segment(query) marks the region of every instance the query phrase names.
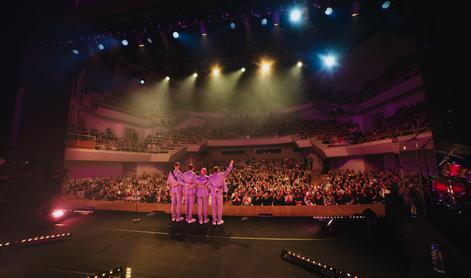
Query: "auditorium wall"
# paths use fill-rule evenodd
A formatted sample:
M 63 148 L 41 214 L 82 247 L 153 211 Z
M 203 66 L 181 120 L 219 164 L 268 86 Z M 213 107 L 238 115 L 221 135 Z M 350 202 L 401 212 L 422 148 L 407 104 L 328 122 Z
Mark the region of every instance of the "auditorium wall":
M 137 133 L 138 137 L 138 142 L 142 142 L 146 136 L 155 132 L 155 128 L 149 128 L 136 125 L 130 124 L 124 122 L 93 115 L 86 113 L 81 113 L 80 116 L 81 120 L 85 123 L 86 130 L 96 129 L 100 132 L 105 132 L 107 128 L 110 128 L 119 139 L 125 135 L 125 129 L 128 128 L 133 129 Z
M 296 151 L 291 147 L 281 146 L 269 146 L 267 147 L 244 147 L 224 148 L 220 148 L 207 151 L 204 155 L 204 159 L 210 161 L 224 161 L 233 159 L 234 160 L 243 160 L 253 158 L 260 160 L 263 159 L 302 159 L 304 155 L 300 152 Z
M 67 174 L 69 178 L 75 179 L 95 177 L 106 177 L 121 176 L 124 171 L 123 162 L 117 162 L 87 161 L 64 161 L 64 168 L 68 170 Z
M 425 153 L 420 151 L 417 155 L 415 151 L 404 151 L 400 153 L 400 155 L 391 153 L 374 155 L 358 156 L 342 157 L 328 158 L 328 164 L 331 169 L 352 169 L 356 171 L 367 172 L 378 170 L 392 170 L 397 169 L 400 167 L 407 173 L 417 173 L 419 167 L 424 174 L 428 173 L 436 173 L 436 157 L 433 150 L 428 150 Z
M 138 175 L 162 173 L 167 172 L 172 166 L 168 163 L 155 163 L 139 162 L 140 163 L 127 162 L 94 161 L 65 161 L 64 167 L 68 170 L 68 178 L 74 179 L 96 177 L 111 177 L 124 175 L 130 173 L 134 173 Z
M 168 169 L 168 163 L 137 163 L 136 166 L 135 171 L 136 169 L 136 174 L 140 175 L 145 174 L 152 174 L 163 173 L 167 171 Z
M 365 165 L 365 160 L 363 156 L 353 156 L 349 157 L 341 157 L 329 158 L 328 161 L 328 165 L 330 169 L 339 169 L 344 170 L 348 169 L 358 171 L 364 172 L 365 171 L 367 167 Z
M 384 118 L 389 118 L 393 116 L 399 108 L 411 106 L 417 103 L 424 101 L 425 97 L 425 93 L 423 89 L 419 89 L 414 92 L 406 95 L 403 95 L 397 98 L 388 100 L 382 104 L 372 108 L 364 111 L 360 114 L 352 116 L 352 120 L 357 123 L 362 127 L 362 130 L 368 130 L 374 127 L 374 120 L 378 115 Z

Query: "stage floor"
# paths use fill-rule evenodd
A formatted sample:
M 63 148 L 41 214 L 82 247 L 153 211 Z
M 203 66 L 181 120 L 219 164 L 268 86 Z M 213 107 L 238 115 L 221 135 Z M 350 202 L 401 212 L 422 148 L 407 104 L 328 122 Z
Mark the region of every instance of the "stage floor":
M 257 218 L 225 217 L 225 225 L 219 226 L 179 223 L 170 223 L 168 214 L 152 215 L 138 213 L 97 211 L 92 215 L 69 218 L 51 227 L 49 231 L 72 232 L 72 239 L 59 243 L 53 243 L 10 250 L 0 254 L 0 272 L 2 277 L 80 277 L 120 266 L 128 266 L 132 268 L 134 277 L 317 277 L 312 273 L 298 266 L 281 260 L 280 253 L 282 248 L 293 250 L 335 267 L 366 277 L 402 277 L 407 273 L 406 265 L 393 242 L 381 233 L 374 235 L 368 235 L 364 220 L 351 220 L 333 221 L 335 232 L 330 232 L 322 228 L 322 223 L 309 218 Z M 131 222 L 136 217 L 142 218 L 141 222 Z

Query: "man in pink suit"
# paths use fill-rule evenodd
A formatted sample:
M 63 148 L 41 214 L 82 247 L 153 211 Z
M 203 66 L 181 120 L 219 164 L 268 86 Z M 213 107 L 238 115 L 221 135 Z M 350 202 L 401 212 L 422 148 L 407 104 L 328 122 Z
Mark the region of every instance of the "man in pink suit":
M 201 224 L 206 223 L 209 221 L 207 217 L 207 209 L 209 192 L 208 191 L 208 187 L 209 183 L 208 176 L 206 176 L 206 168 L 202 168 L 200 172 L 200 175 L 195 178 L 196 189 L 196 193 L 198 206 L 198 211 L 199 223 Z
M 220 173 L 218 167 L 213 167 L 213 173 L 208 177 L 211 190 L 212 212 L 212 225 L 221 225 L 225 222 L 222 219 L 223 197 L 223 193 L 228 191 L 227 186 L 225 182 L 225 179 L 229 174 L 233 167 L 233 161 L 232 159 L 229 165 L 225 172 Z
M 193 171 L 194 166 L 191 163 L 188 168 L 188 171 L 182 174 L 182 180 L 184 184 L 185 203 L 186 215 L 186 219 L 187 223 L 193 223 L 196 221 L 192 216 L 193 209 L 195 201 L 195 197 L 196 189 L 195 181 L 196 175 Z
M 177 161 L 174 165 L 174 170 L 169 173 L 167 181 L 167 185 L 170 187 L 171 199 L 171 206 L 172 222 L 176 221 L 178 222 L 183 220 L 183 217 L 181 217 L 181 209 L 182 189 L 183 185 L 182 178 L 182 173 L 179 169 L 181 164 Z

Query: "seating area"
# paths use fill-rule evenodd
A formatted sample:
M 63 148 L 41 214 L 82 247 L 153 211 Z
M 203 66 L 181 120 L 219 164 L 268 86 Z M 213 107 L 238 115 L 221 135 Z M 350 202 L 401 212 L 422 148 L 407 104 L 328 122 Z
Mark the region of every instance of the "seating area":
M 394 115 L 388 118 L 376 117 L 373 128 L 363 132 L 355 122 L 341 122 L 333 120 L 325 121 L 297 121 L 289 123 L 276 123 L 263 125 L 246 123 L 242 125 L 219 127 L 212 127 L 207 125 L 196 127 L 191 127 L 179 130 L 169 130 L 147 135 L 140 143 L 135 133 L 119 139 L 109 127 L 103 132 L 99 132 L 95 129 L 88 131 L 83 127 L 75 140 L 80 140 L 80 135 L 95 137 L 95 149 L 100 150 L 125 151 L 157 153 L 165 153 L 181 145 L 201 143 L 209 139 L 225 139 L 248 138 L 275 137 L 289 135 L 294 135 L 300 138 L 315 138 L 330 147 L 351 145 L 411 134 L 429 128 L 429 112 L 426 103 L 420 103 L 398 109 Z M 74 141 L 67 146 L 91 146 L 86 142 L 82 143 Z M 86 138 L 87 142 L 91 138 Z
M 260 161 L 250 160 L 236 162 L 234 169 L 227 179 L 229 191 L 225 196 L 226 201 L 235 206 L 317 206 L 371 204 L 384 202 L 384 192 L 394 187 L 399 189 L 405 200 L 417 199 L 421 195 L 415 176 L 407 176 L 402 180 L 398 171 L 376 171 L 368 173 L 363 173 L 350 170 L 331 170 L 321 176 L 320 181 L 311 182 L 311 174 L 304 161 L 285 159 L 281 160 L 264 160 Z M 169 190 L 166 183 L 167 177 L 164 173 L 137 175 L 133 174 L 116 177 L 104 177 L 73 180 L 63 188 L 63 194 L 72 197 L 93 200 L 118 201 L 134 201 L 166 204 L 170 202 Z M 225 167 L 223 163 L 213 162 L 204 164 L 209 170 L 214 165 Z

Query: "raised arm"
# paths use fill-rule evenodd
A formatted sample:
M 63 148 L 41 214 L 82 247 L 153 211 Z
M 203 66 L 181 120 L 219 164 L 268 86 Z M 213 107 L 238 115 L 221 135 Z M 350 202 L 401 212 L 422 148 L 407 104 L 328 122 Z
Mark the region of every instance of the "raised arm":
M 230 173 L 233 168 L 233 164 L 234 162 L 235 161 L 231 160 L 229 165 L 227 169 L 226 169 L 224 173 L 224 177 L 227 177 Z

